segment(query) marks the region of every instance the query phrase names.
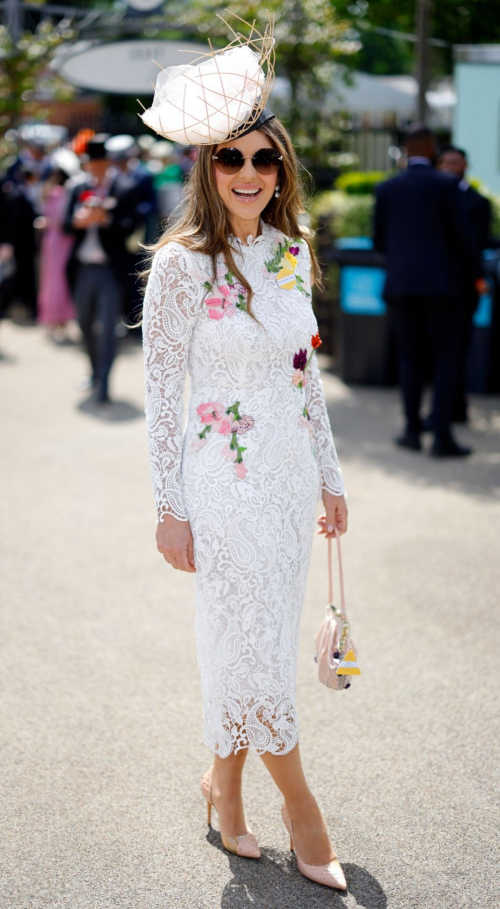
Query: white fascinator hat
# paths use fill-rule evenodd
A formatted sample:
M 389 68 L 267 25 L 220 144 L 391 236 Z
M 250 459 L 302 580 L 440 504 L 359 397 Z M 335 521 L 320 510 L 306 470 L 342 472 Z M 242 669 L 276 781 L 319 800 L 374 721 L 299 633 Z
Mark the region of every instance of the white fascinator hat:
M 211 145 L 241 136 L 274 115 L 264 107 L 274 82 L 274 42 L 271 19 L 262 35 L 256 28 L 240 19 L 251 31 L 246 39 L 219 16 L 235 37 L 224 49 L 214 51 L 210 43 L 210 52 L 188 65 L 172 66 L 162 70 L 157 78 L 152 106 L 140 115 L 144 123 L 165 139 L 186 145 Z

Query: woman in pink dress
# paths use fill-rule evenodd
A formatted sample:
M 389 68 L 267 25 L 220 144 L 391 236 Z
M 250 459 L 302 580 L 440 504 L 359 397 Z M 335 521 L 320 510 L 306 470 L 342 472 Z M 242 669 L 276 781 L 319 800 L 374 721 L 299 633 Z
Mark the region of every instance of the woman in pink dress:
M 44 205 L 44 232 L 41 245 L 39 294 L 38 299 L 38 321 L 47 327 L 49 335 L 56 340 L 60 339 L 61 331 L 69 320 L 76 319 L 76 313 L 71 296 L 66 274 L 66 268 L 75 240 L 74 236 L 64 233 L 62 228 L 68 197 L 65 185 L 69 175 L 57 166 L 47 182 L 48 191 Z

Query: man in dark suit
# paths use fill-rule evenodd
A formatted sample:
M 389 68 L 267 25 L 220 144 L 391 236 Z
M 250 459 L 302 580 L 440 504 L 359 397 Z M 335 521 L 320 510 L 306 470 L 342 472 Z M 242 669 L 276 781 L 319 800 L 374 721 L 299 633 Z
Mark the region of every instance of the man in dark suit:
M 481 275 L 483 250 L 487 248 L 490 240 L 491 208 L 490 202 L 470 185 L 466 178 L 468 163 L 465 151 L 453 146 L 447 146 L 441 150 L 438 161 L 439 170 L 457 180 L 468 220 L 473 243 L 473 248 L 476 264 L 475 269 L 476 275 Z M 452 418 L 454 422 L 467 423 L 466 376 L 466 361 L 473 328 L 473 317 L 479 301 L 479 292 L 484 284 L 484 279 L 479 278 L 476 282 L 472 281 L 463 291 L 464 297 L 464 315 L 461 338 L 460 361 L 453 406 Z
M 34 223 L 36 215 L 32 204 L 27 195 L 21 182 L 16 183 L 9 178 L 0 180 L 0 190 L 2 194 L 2 208 L 6 209 L 1 218 L 6 219 L 5 226 L 14 248 L 14 255 L 16 266 L 15 273 L 4 289 L 5 305 L 9 304 L 12 299 L 18 299 L 24 306 L 27 312 L 27 317 L 36 321 L 37 313 L 37 297 L 35 267 L 36 247 Z M 21 170 L 17 173 L 21 180 Z
M 133 136 L 123 134 L 112 136 L 106 143 L 106 151 L 118 170 L 132 182 L 132 191 L 137 217 L 141 223 L 140 236 L 135 236 L 134 248 L 129 244 L 134 266 L 129 277 L 129 287 L 125 302 L 124 313 L 127 323 L 135 324 L 142 309 L 143 288 L 141 279 L 137 276 L 144 270 L 145 254 L 140 244 L 151 245 L 158 239 L 159 219 L 158 203 L 152 175 L 139 159 L 139 148 Z M 140 342 L 142 335 L 142 327 L 130 329 L 131 336 Z
M 98 135 L 88 142 L 84 167 L 88 174 L 88 179 L 74 187 L 70 195 L 65 222 L 65 231 L 75 234 L 76 240 L 68 266 L 68 279 L 71 286 L 85 345 L 91 363 L 92 375 L 88 382 L 95 390 L 95 398 L 101 402 L 109 402 L 108 389 L 109 376 L 116 352 L 116 323 L 122 312 L 124 295 L 128 291 L 130 273 L 133 269 L 133 261 L 126 247 L 126 240 L 138 226 L 138 215 L 133 194 L 133 182 L 109 166 L 105 146 L 108 135 Z M 96 321 L 99 327 L 96 333 Z
M 387 274 L 384 295 L 393 319 L 399 348 L 400 378 L 406 421 L 405 431 L 395 441 L 400 446 L 417 451 L 421 449 L 420 435 L 423 429 L 420 412 L 421 400 L 425 377 L 424 371 L 425 353 L 430 335 L 434 362 L 434 440 L 430 453 L 437 457 L 458 457 L 470 454 L 472 450 L 458 444 L 451 433 L 451 417 L 459 360 L 463 283 L 473 281 L 474 265 L 472 247 L 460 191 L 456 183 L 433 169 L 437 148 L 433 134 L 425 127 L 412 127 L 406 139 L 408 166 L 402 174 L 378 185 L 374 218 L 374 247 L 387 257 Z

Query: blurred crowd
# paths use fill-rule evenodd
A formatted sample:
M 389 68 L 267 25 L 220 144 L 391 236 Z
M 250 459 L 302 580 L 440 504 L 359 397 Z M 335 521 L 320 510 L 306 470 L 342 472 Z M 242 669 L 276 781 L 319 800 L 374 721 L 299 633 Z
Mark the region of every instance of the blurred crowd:
M 19 132 L 19 151 L 0 175 L 0 320 L 13 304 L 21 307 L 26 320 L 41 324 L 57 344 L 71 339 L 71 323 L 77 320 L 90 367 L 80 386 L 100 402 L 109 402 L 109 378 L 119 338 L 128 332 L 140 341 L 141 329 L 130 329 L 142 310 L 141 271 L 148 246 L 156 242 L 165 221 L 181 201 L 184 183 L 195 161 L 196 149 L 156 140 L 153 136 L 106 135 L 83 129 L 69 142 L 62 126 L 26 126 Z M 420 451 L 422 432 L 434 432 L 433 454 L 460 456 L 471 452 L 453 438 L 451 423 L 467 422 L 466 363 L 474 316 L 481 294 L 487 290 L 482 273 L 482 253 L 491 246 L 489 203 L 467 182 L 467 152 L 452 146 L 439 150 L 434 136 L 426 129 L 415 127 L 406 137 L 405 171 L 379 185 L 375 207 L 374 246 L 387 257 L 385 295 L 396 331 L 399 351 L 399 369 L 406 423 L 397 445 Z M 434 400 L 431 414 L 421 416 L 422 394 L 426 379 L 425 364 L 430 341 L 434 363 Z
M 0 176 L 0 319 L 14 302 L 22 307 L 25 319 L 43 325 L 54 342 L 65 343 L 70 321 L 78 320 L 92 370 L 82 381 L 101 402 L 109 400 L 108 383 L 119 334 L 127 332 L 125 325 L 134 323 L 141 308 L 141 290 L 138 277 L 144 257 L 144 246 L 156 242 L 164 222 L 180 202 L 184 182 L 194 162 L 196 150 L 142 136 L 94 134 L 92 130 L 81 130 L 72 141 L 64 141 L 60 127 L 48 128 L 22 134 L 19 153 Z M 140 339 L 140 330 L 131 332 Z

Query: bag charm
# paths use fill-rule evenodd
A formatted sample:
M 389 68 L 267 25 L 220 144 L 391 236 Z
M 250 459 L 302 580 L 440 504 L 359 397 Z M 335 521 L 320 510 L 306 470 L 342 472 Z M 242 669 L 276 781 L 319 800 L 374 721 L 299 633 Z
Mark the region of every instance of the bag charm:
M 330 688 L 340 690 L 350 687 L 353 676 L 362 674 L 357 662 L 357 652 L 350 634 L 350 626 L 346 615 L 342 563 L 339 530 L 335 529 L 339 567 L 340 599 L 341 604 L 340 608 L 334 605 L 333 599 L 332 555 L 331 538 L 328 539 L 328 567 L 329 589 L 329 603 L 326 608 L 326 616 L 316 636 L 316 655 L 315 659 L 318 665 L 318 677 L 320 682 Z

